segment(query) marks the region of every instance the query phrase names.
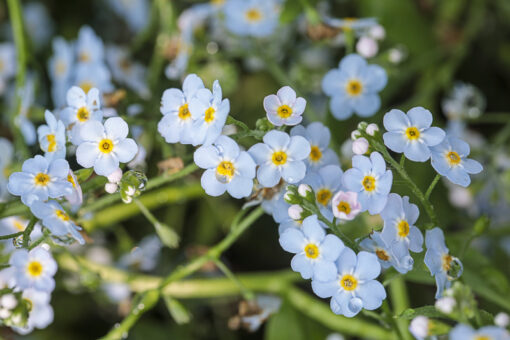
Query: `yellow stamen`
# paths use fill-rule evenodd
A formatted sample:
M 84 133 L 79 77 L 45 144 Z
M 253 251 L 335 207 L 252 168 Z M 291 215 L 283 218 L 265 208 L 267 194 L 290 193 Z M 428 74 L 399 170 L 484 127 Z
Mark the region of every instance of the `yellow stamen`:
M 347 215 L 351 212 L 351 208 L 349 203 L 345 201 L 340 201 L 337 206 L 337 209 L 341 212 L 345 213 Z
M 204 121 L 208 123 L 212 122 L 215 118 L 215 109 L 213 107 L 209 107 L 205 112 Z
M 246 20 L 250 22 L 256 22 L 261 20 L 262 18 L 262 14 L 259 10 L 255 8 L 252 8 L 245 12 L 245 14 Z
M 318 257 L 319 255 L 319 251 L 318 247 L 314 244 L 310 243 L 311 244 L 307 244 L 304 249 L 305 255 L 309 258 L 314 259 Z
M 20 231 L 24 231 L 25 229 L 25 224 L 18 220 L 15 220 L 13 223 L 14 227 L 18 230 Z
M 48 134 L 46 137 L 47 140 L 49 144 L 48 143 L 48 148 L 47 152 L 54 152 L 56 149 L 56 144 L 57 146 L 55 135 L 53 134 Z
M 285 164 L 287 161 L 287 154 L 283 151 L 276 151 L 278 152 L 274 152 L 272 156 L 272 161 L 275 165 L 279 166 Z
M 382 260 L 383 261 L 388 261 L 390 257 L 389 256 L 387 252 L 383 249 L 379 248 L 377 248 L 375 252 L 378 258 Z
M 375 190 L 375 185 L 376 181 L 374 177 L 369 175 L 368 175 L 364 177 L 362 181 L 362 184 L 365 190 L 371 192 L 374 190 Z
M 453 261 L 453 257 L 452 256 L 448 254 L 444 254 L 442 257 L 442 267 L 445 272 L 447 272 L 451 269 L 451 265 Z
M 87 94 L 92 87 L 94 86 L 91 82 L 87 81 L 82 82 L 79 86 L 86 94 Z
M 312 162 L 318 162 L 322 157 L 322 153 L 318 146 L 314 146 L 316 145 L 312 146 L 311 147 L 311 151 L 309 157 Z
M 38 173 L 35 177 L 35 183 L 36 185 L 45 186 L 49 183 L 50 179 L 50 176 L 44 173 Z
M 332 196 L 332 192 L 328 189 L 326 188 L 324 188 L 317 191 L 316 198 L 319 203 L 325 206 L 328 204 Z
M 70 174 L 68 174 L 67 179 L 73 186 L 73 188 L 76 188 L 76 184 L 72 175 Z
M 277 115 L 281 118 L 287 118 L 291 116 L 293 111 L 292 108 L 287 105 L 281 105 L 277 110 Z
M 352 291 L 356 289 L 358 283 L 357 279 L 353 276 L 349 274 L 344 274 L 340 280 L 340 284 L 343 289 L 347 291 Z
M 108 153 L 112 152 L 114 146 L 113 142 L 109 139 L 103 139 L 99 142 L 98 146 L 100 151 L 107 154 Z
M 186 103 L 179 107 L 178 116 L 181 120 L 188 120 L 191 116 L 188 106 L 188 103 Z
M 420 138 L 420 131 L 415 127 L 408 127 L 406 130 L 406 137 L 410 140 L 416 140 Z
M 65 212 L 62 210 L 56 210 L 55 213 L 59 219 L 61 219 L 63 221 L 69 221 L 70 219 L 69 215 Z
M 397 227 L 398 235 L 403 238 L 408 236 L 410 230 L 408 222 L 406 220 L 402 220 L 398 223 Z
M 230 181 L 234 175 L 235 173 L 235 168 L 232 162 L 228 161 L 222 161 L 217 167 L 216 171 L 218 175 L 222 176 L 227 177 L 228 181 Z
M 461 162 L 461 158 L 457 152 L 453 151 L 448 151 L 450 152 L 447 152 L 445 157 L 450 165 L 451 166 L 456 166 Z
M 359 80 L 355 79 L 352 79 L 348 81 L 346 85 L 346 90 L 349 96 L 359 96 L 361 93 L 363 89 L 363 85 L 362 84 Z
M 84 122 L 88 120 L 90 116 L 90 114 L 89 110 L 85 107 L 80 107 L 77 111 L 76 117 L 80 122 Z
M 33 277 L 37 277 L 41 275 L 43 270 L 43 268 L 42 264 L 38 261 L 32 261 L 28 263 L 27 267 L 27 271 L 29 275 Z

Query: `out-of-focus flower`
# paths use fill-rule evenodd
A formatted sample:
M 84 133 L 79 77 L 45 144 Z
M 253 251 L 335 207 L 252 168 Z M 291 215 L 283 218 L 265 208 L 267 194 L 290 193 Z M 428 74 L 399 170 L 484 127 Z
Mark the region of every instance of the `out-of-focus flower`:
M 149 16 L 150 2 L 146 0 L 108 0 L 106 2 L 115 13 L 124 19 L 129 26 L 134 32 L 138 32 L 146 26 L 149 20 Z
M 30 2 L 25 5 L 23 9 L 23 16 L 25 27 L 33 45 L 38 49 L 40 49 L 45 46 L 53 34 L 54 26 L 52 21 L 46 8 L 42 3 L 34 2 Z
M 42 220 L 42 224 L 51 231 L 52 234 L 56 236 L 65 236 L 69 235 L 81 244 L 84 244 L 85 242 L 79 231 L 81 228 L 77 226 L 60 204 L 55 201 L 51 200 L 47 202 L 36 201 L 31 207 L 32 214 Z
M 407 247 L 403 247 L 399 245 L 389 245 L 384 241 L 379 232 L 373 232 L 370 236 L 366 238 L 360 243 L 360 247 L 364 250 L 375 254 L 383 268 L 388 268 L 392 266 L 400 273 L 404 274 L 411 270 L 414 264 L 414 260 L 409 254 Z
M 380 107 L 380 98 L 378 94 L 386 85 L 387 81 L 387 76 L 385 70 L 377 65 L 368 65 L 365 59 L 356 54 L 351 54 L 344 57 L 339 64 L 339 68 L 328 71 L 322 81 L 322 88 L 325 94 L 331 97 L 330 105 L 330 109 L 335 118 L 342 120 L 349 118 L 354 113 L 361 117 L 368 117 L 374 115 Z
M 477 330 L 473 329 L 471 326 L 463 324 L 458 324 L 450 331 L 449 335 L 449 339 L 452 340 L 480 339 L 499 340 L 503 340 L 510 339 L 510 333 L 506 329 L 494 326 L 484 326 Z
M 456 82 L 451 92 L 442 102 L 442 109 L 446 116 L 451 120 L 461 120 L 478 118 L 484 112 L 486 104 L 485 98 L 478 88 L 471 84 L 460 82 Z
M 420 316 L 415 317 L 411 322 L 409 328 L 410 333 L 418 340 L 423 340 L 427 337 L 429 336 L 429 319 L 425 316 L 420 315 Z
M 52 81 L 52 96 L 53 104 L 58 108 L 65 106 L 66 93 L 70 86 L 70 81 L 71 71 L 74 61 L 74 52 L 72 46 L 61 37 L 57 37 L 52 40 L 53 54 L 49 60 L 48 65 L 49 71 L 49 75 Z
M 9 263 L 15 270 L 14 274 L 17 288 L 24 289 L 33 288 L 39 291 L 48 292 L 48 293 L 54 290 L 55 284 L 53 277 L 57 270 L 57 264 L 56 262 L 48 251 L 41 247 L 37 247 L 29 251 L 25 249 L 18 249 L 13 252 L 10 258 Z
M 0 43 L 0 93 L 2 95 L 5 90 L 7 82 L 10 79 L 16 74 L 16 52 L 14 44 L 5 42 L 7 43 Z
M 50 302 L 51 296 L 49 292 L 32 289 L 25 289 L 22 294 L 22 299 L 27 301 L 31 307 L 29 313 L 26 325 L 23 327 L 12 327 L 19 334 L 25 335 L 33 331 L 34 328 L 43 329 L 53 322 L 54 316 L 53 308 L 51 307 Z
M 45 113 L 45 118 L 47 125 L 43 125 L 39 126 L 37 130 L 39 142 L 41 150 L 45 152 L 45 157 L 50 161 L 54 159 L 65 158 L 66 152 L 66 142 L 65 127 L 63 122 L 59 120 L 57 121 L 55 117 L 50 111 L 46 110 Z
M 264 37 L 271 35 L 278 24 L 280 7 L 277 1 L 271 0 L 228 0 L 225 4 L 223 8 L 225 15 L 225 23 L 228 30 L 237 35 L 243 36 Z
M 356 52 L 360 55 L 365 58 L 371 58 L 377 55 L 379 48 L 378 44 L 376 40 L 368 36 L 364 36 L 360 38 L 356 44 Z
M 369 147 L 369 143 L 367 139 L 363 137 L 362 137 L 355 139 L 352 143 L 352 152 L 357 155 L 362 155 L 368 152 Z
M 256 165 L 250 155 L 246 151 L 242 151 L 234 140 L 226 136 L 220 136 L 212 145 L 199 147 L 194 154 L 194 161 L 200 167 L 207 170 L 202 174 L 201 183 L 207 194 L 214 196 L 218 196 L 222 194 L 226 191 L 232 196 L 236 198 L 248 197 L 251 193 L 253 188 L 253 179 L 255 176 L 255 169 Z
M 0 137 L 0 149 L 2 152 L 0 158 L 0 201 L 3 201 L 8 195 L 7 185 L 8 181 L 9 170 L 8 168 L 12 161 L 14 151 L 12 143 L 8 140 L 4 138 Z
M 157 264 L 162 246 L 163 246 L 160 240 L 157 235 L 151 235 L 142 239 L 138 246 L 134 248 L 127 254 L 123 255 L 119 261 L 119 265 L 124 268 L 129 266 L 134 267 L 143 271 L 149 271 L 155 268 Z

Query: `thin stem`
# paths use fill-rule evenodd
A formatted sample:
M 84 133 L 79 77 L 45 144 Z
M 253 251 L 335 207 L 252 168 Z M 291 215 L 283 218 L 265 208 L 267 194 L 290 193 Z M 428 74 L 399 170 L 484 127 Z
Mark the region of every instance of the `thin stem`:
M 141 295 L 141 299 L 143 308 L 134 308 L 126 318 L 116 327 L 111 330 L 102 340 L 122 339 L 141 316 L 155 305 L 162 291 L 171 283 L 182 279 L 198 271 L 205 264 L 211 260 L 218 259 L 220 255 L 234 243 L 242 234 L 249 227 L 264 213 L 263 209 L 259 207 L 254 210 L 240 223 L 236 227 L 231 229 L 228 235 L 222 241 L 212 248 L 205 254 L 193 260 L 186 265 L 179 267 L 164 279 L 157 288 L 146 291 Z
M 404 311 L 409 308 L 409 300 L 406 287 L 405 282 L 402 276 L 398 276 L 392 280 L 389 285 L 393 310 L 396 315 L 400 314 Z M 396 322 L 399 332 L 402 338 L 406 340 L 412 340 L 411 334 L 408 331 L 408 321 L 404 319 L 397 319 Z
M 138 198 L 134 198 L 133 201 L 138 207 L 142 213 L 153 225 L 158 236 L 163 243 L 165 245 L 171 248 L 175 248 L 178 247 L 180 239 L 179 235 L 171 228 L 167 225 L 160 222 L 142 202 Z
M 134 198 L 133 201 L 138 207 L 147 220 L 148 220 L 154 225 L 156 225 L 160 223 L 159 221 L 150 211 L 138 198 Z
M 425 199 L 427 199 L 428 200 L 431 194 L 441 177 L 441 175 L 437 174 L 436 175 L 431 183 L 428 188 L 425 194 Z
M 30 240 L 30 235 L 32 232 L 34 228 L 36 223 L 37 223 L 38 219 L 34 217 L 33 216 L 28 225 L 25 229 L 23 233 L 23 246 L 24 248 L 28 248 Z
M 255 296 L 255 294 L 250 290 L 245 287 L 241 282 L 227 266 L 219 259 L 215 259 L 214 261 L 216 265 L 225 275 L 228 278 L 238 286 L 240 291 L 243 296 L 244 300 L 253 300 Z
M 45 229 L 43 235 L 39 239 L 35 241 L 29 246 L 29 250 L 31 250 L 33 249 L 45 241 L 49 236 L 51 232 L 47 229 Z
M 5 235 L 0 235 L 0 240 L 5 240 L 15 238 L 24 234 L 24 232 L 23 231 L 19 232 Z
M 405 160 L 405 156 L 406 155 L 402 154 L 400 160 L 400 162 L 399 163 L 402 168 L 404 168 Z
M 234 118 L 230 115 L 226 117 L 228 118 L 227 119 L 226 124 L 233 124 L 239 127 L 244 131 L 248 131 L 252 130 L 248 127 L 248 125 Z

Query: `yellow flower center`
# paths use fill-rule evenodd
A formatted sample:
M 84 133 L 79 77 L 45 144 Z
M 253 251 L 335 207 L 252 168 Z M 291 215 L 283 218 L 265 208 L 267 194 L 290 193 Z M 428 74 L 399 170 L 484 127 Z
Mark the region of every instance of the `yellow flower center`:
M 492 337 L 484 335 L 479 335 L 475 336 L 474 340 L 492 340 Z
M 80 122 L 84 122 L 88 120 L 90 116 L 90 114 L 89 110 L 85 107 L 80 107 L 77 111 L 76 117 Z
M 352 79 L 348 81 L 346 85 L 346 90 L 349 96 L 356 96 L 360 95 L 363 89 L 363 85 L 362 84 L 359 80 L 355 79 Z
M 453 261 L 453 257 L 452 256 L 448 254 L 444 254 L 442 257 L 442 267 L 445 272 L 447 272 L 451 269 L 451 265 Z
M 84 51 L 82 51 L 79 55 L 79 60 L 82 62 L 86 62 L 90 61 L 91 57 L 90 59 L 90 54 L 88 52 Z
M 277 110 L 277 115 L 281 118 L 287 118 L 291 116 L 293 111 L 292 112 L 292 108 L 287 105 L 281 105 Z
M 69 215 L 65 212 L 62 210 L 56 210 L 55 213 L 59 219 L 61 219 L 63 221 L 69 221 L 70 219 Z
M 390 257 L 389 256 L 387 252 L 383 249 L 379 248 L 377 248 L 375 252 L 376 256 L 381 260 L 384 261 L 388 261 Z
M 55 72 L 56 70 L 57 75 L 62 75 L 66 72 L 67 68 L 67 64 L 64 61 L 60 60 L 59 60 L 56 65 Z
M 204 121 L 208 123 L 212 122 L 215 118 L 215 109 L 213 107 L 209 107 L 205 112 Z
M 0 71 L 3 71 L 4 69 L 4 63 L 1 59 L 0 61 Z
M 50 179 L 50 176 L 44 173 L 38 173 L 35 177 L 35 184 L 41 186 L 45 186 L 49 183 Z
M 327 188 L 323 188 L 318 191 L 316 195 L 316 198 L 319 203 L 325 206 L 328 204 L 332 196 L 332 192 L 328 189 Z
M 318 162 L 322 157 L 322 153 L 318 146 L 311 146 L 311 149 L 309 157 L 312 162 Z
M 409 233 L 410 230 L 408 222 L 406 220 L 402 220 L 398 223 L 397 227 L 398 235 L 403 238 L 404 237 L 406 237 Z
M 47 152 L 54 152 L 56 149 L 56 144 L 57 146 L 55 135 L 53 134 L 48 134 L 46 137 L 47 140 L 49 144 L 48 143 L 48 148 Z
M 376 181 L 374 177 L 369 175 L 368 175 L 364 177 L 362 181 L 362 184 L 365 190 L 371 192 L 374 190 L 375 190 L 375 183 Z
M 86 81 L 82 82 L 79 86 L 85 93 L 88 93 L 89 91 L 93 86 L 93 84 L 92 83 L 88 81 Z
M 104 153 L 108 153 L 112 152 L 114 146 L 112 141 L 109 139 L 102 139 L 99 143 L 99 150 Z
M 247 20 L 248 21 L 253 23 L 254 22 L 260 21 L 262 18 L 262 14 L 259 10 L 255 8 L 252 8 L 245 12 L 245 16 Z
M 287 161 L 287 154 L 283 151 L 276 151 L 278 152 L 274 152 L 272 156 L 272 163 L 278 166 L 285 164 Z
M 357 279 L 353 276 L 349 274 L 344 274 L 340 280 L 340 284 L 343 289 L 347 291 L 352 291 L 356 289 L 358 283 Z
M 29 275 L 33 277 L 37 277 L 41 275 L 43 270 L 43 268 L 42 264 L 38 261 L 33 260 L 35 261 L 30 261 L 27 266 L 27 271 Z
M 447 160 L 451 167 L 452 166 L 456 166 L 461 162 L 461 158 L 457 152 L 453 151 L 449 151 L 448 153 L 447 151 L 446 158 Z
M 24 231 L 25 229 L 25 224 L 18 220 L 15 220 L 13 223 L 14 227 L 18 230 L 20 231 Z
M 191 116 L 188 106 L 188 103 L 186 103 L 179 107 L 178 116 L 181 120 L 188 120 Z
M 310 243 L 311 244 L 307 244 L 304 249 L 305 255 L 309 258 L 314 259 L 318 257 L 319 255 L 319 251 L 318 247 L 314 244 Z
M 228 161 L 222 161 L 217 167 L 216 171 L 217 175 L 228 178 L 227 179 L 227 181 L 230 181 L 234 175 L 235 171 L 235 168 L 232 162 Z
M 211 3 L 216 6 L 219 6 L 224 4 L 225 0 L 211 0 Z
M 415 127 L 408 127 L 406 130 L 406 137 L 410 140 L 414 140 L 419 139 L 420 135 L 420 131 Z
M 345 201 L 340 201 L 337 206 L 337 209 L 341 212 L 345 213 L 347 215 L 351 212 L 351 208 L 349 203 Z
M 73 185 L 74 189 L 76 186 L 76 184 L 74 180 L 72 175 L 70 174 L 68 174 L 67 178 L 68 182 L 69 182 Z

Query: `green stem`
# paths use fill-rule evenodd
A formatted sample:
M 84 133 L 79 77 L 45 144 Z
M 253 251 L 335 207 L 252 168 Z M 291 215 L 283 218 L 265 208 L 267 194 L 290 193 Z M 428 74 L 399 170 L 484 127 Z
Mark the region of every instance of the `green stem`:
M 233 282 L 239 287 L 239 290 L 243 296 L 244 300 L 252 300 L 255 298 L 255 294 L 250 290 L 243 285 L 240 281 L 228 267 L 219 259 L 215 259 L 215 261 L 214 261 L 216 265 L 225 275 L 228 278 Z
M 392 279 L 389 285 L 394 315 L 400 315 L 404 311 L 409 308 L 409 302 L 406 285 L 404 280 L 402 276 L 397 276 L 396 278 Z M 402 338 L 406 340 L 411 340 L 413 339 L 411 335 L 408 331 L 409 323 L 406 319 L 397 319 L 396 322 L 399 332 Z
M 177 248 L 179 244 L 180 238 L 178 234 L 174 230 L 168 226 L 160 222 L 142 202 L 138 198 L 134 198 L 134 202 L 145 217 L 151 222 L 154 227 L 157 234 L 161 241 L 167 246 L 171 248 Z
M 23 231 L 19 232 L 5 235 L 0 235 L 0 240 L 5 240 L 15 238 L 24 234 L 24 232 Z
M 405 156 L 406 155 L 402 154 L 400 160 L 400 162 L 399 163 L 402 168 L 404 168 L 405 160 Z
M 134 308 L 128 316 L 116 327 L 111 330 L 106 336 L 101 339 L 105 340 L 122 339 L 124 336 L 142 315 L 153 307 L 159 298 L 161 292 L 171 283 L 182 279 L 196 272 L 212 259 L 213 260 L 218 259 L 220 255 L 234 243 L 242 234 L 249 227 L 264 213 L 263 208 L 259 207 L 254 210 L 240 223 L 235 228 L 231 228 L 230 232 L 222 241 L 212 248 L 205 254 L 193 260 L 186 265 L 179 267 L 164 279 L 163 279 L 158 287 L 147 291 L 142 294 L 141 298 L 142 302 L 150 296 L 149 303 L 144 303 L 142 308 Z
M 431 221 L 434 227 L 439 225 L 437 217 L 435 213 L 433 205 L 429 202 L 423 193 L 414 182 L 410 177 L 406 171 L 389 153 L 385 146 L 377 139 L 372 136 L 368 135 L 365 131 L 360 130 L 361 135 L 366 138 L 376 151 L 380 152 L 385 160 L 394 168 L 403 180 L 404 180 L 415 196 L 420 202 L 424 208 Z
M 244 132 L 252 130 L 248 127 L 248 125 L 234 118 L 230 115 L 226 117 L 228 118 L 227 119 L 226 124 L 233 124 L 241 128 Z
M 30 243 L 29 250 L 31 250 L 33 249 L 42 243 L 48 238 L 51 233 L 48 229 L 45 229 L 43 235 L 37 240 L 31 244 Z
M 436 175 L 426 191 L 425 195 L 425 199 L 427 199 L 428 200 L 431 194 L 441 177 L 441 175 L 437 174 Z
M 139 199 L 140 198 L 134 198 L 133 201 L 138 207 L 139 209 L 145 217 L 148 220 L 154 225 L 156 225 L 160 223 L 158 220 L 150 211 Z
M 28 248 L 30 241 L 30 235 L 32 232 L 34 228 L 36 223 L 37 223 L 38 219 L 34 217 L 33 216 L 28 225 L 25 229 L 23 233 L 23 246 L 24 248 Z

